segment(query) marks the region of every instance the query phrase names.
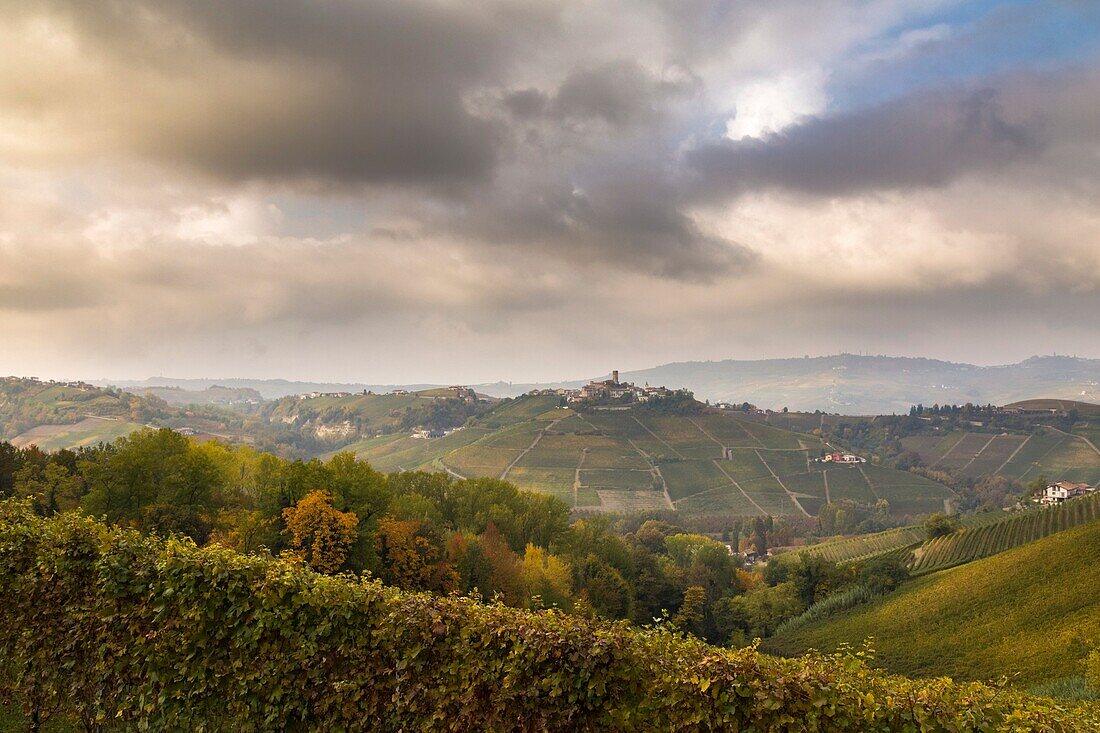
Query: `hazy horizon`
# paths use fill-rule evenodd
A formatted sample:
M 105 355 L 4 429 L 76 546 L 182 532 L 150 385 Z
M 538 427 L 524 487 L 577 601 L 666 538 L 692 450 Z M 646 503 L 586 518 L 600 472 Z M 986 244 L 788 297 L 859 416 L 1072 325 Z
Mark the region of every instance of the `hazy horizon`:
M 882 353 L 987 365 L 1016 362 L 1037 353 L 1100 353 L 1100 4 L 1069 0 L 836 0 L 804 2 L 490 0 L 475 6 L 450 0 L 253 2 L 0 0 L 0 356 L 5 373 L 128 381 L 160 374 L 381 383 L 552 381 L 682 361 L 798 357 L 805 354 Z
M 601 371 L 598 367 L 590 372 L 572 376 L 530 379 L 519 377 L 508 377 L 460 380 L 448 379 L 445 374 L 439 379 L 408 379 L 399 381 L 362 378 L 325 378 L 308 375 L 298 376 L 256 376 L 252 374 L 182 374 L 174 373 L 132 376 L 74 374 L 69 373 L 49 374 L 11 374 L 7 376 L 35 377 L 40 379 L 62 381 L 79 380 L 120 385 L 128 383 L 167 381 L 280 381 L 325 384 L 370 385 L 386 385 L 399 386 L 420 384 L 431 385 L 469 384 L 473 385 L 502 383 L 521 384 L 548 384 L 577 382 L 610 374 L 612 368 L 624 373 L 649 370 L 675 364 L 714 363 L 729 361 L 746 362 L 813 359 L 826 359 L 845 356 L 892 359 L 920 359 L 985 368 L 1014 365 L 1031 358 L 1051 357 L 1096 360 L 1100 357 L 1076 354 L 1032 354 L 1017 361 L 984 364 L 922 355 L 872 354 L 853 352 L 839 352 L 830 354 L 764 357 L 757 359 L 719 358 L 715 359 L 686 359 L 669 362 L 628 366 L 614 365 Z

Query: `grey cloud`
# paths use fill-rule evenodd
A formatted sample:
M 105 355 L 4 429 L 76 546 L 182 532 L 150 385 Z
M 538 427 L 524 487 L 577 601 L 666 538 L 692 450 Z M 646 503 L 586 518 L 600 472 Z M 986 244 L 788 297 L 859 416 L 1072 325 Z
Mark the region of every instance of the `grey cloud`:
M 750 189 L 776 187 L 825 195 L 836 195 L 875 189 L 898 189 L 941 186 L 968 172 L 997 168 L 1040 152 L 1044 144 L 1040 127 L 1034 119 L 1018 120 L 1006 116 L 996 90 L 986 89 L 965 93 L 921 94 L 875 108 L 841 116 L 813 119 L 766 139 L 746 139 L 705 145 L 688 152 L 686 159 L 702 194 L 737 193 Z
M 438 223 L 441 228 L 504 247 L 521 247 L 527 250 L 568 257 L 586 267 L 606 268 L 610 271 L 643 273 L 678 279 L 706 280 L 749 271 L 757 260 L 756 254 L 744 246 L 703 232 L 688 213 L 676 187 L 657 161 L 620 159 L 605 154 L 597 171 L 571 167 L 500 186 Z M 623 151 L 623 155 L 640 155 L 640 151 Z
M 637 123 L 658 120 L 671 101 L 689 97 L 701 91 L 701 82 L 683 67 L 676 67 L 670 78 L 656 78 L 634 61 L 621 59 L 593 65 L 578 65 L 569 72 L 552 93 L 533 88 L 510 90 L 504 93 L 501 100 L 505 109 L 516 119 L 526 121 L 543 119 L 559 123 L 574 121 L 598 120 L 615 127 L 626 127 Z
M 484 178 L 493 168 L 501 136 L 495 125 L 468 112 L 463 95 L 492 79 L 523 39 L 548 31 L 550 14 L 532 3 L 488 2 L 477 7 L 417 0 L 395 3 L 376 0 L 311 0 L 208 2 L 201 0 L 119 0 L 109 3 L 43 0 L 30 3 L 4 3 L 13 14 L 34 15 L 48 13 L 64 19 L 74 28 L 83 54 L 103 64 L 96 109 L 81 109 L 60 96 L 50 101 L 53 113 L 76 123 L 90 115 L 110 118 L 107 132 L 118 149 L 184 165 L 227 179 L 307 179 L 342 182 L 428 182 Z
M 91 247 L 46 246 L 38 249 L 38 258 L 0 251 L 0 309 L 12 317 L 47 317 L 49 313 L 79 322 L 79 313 L 94 311 L 121 325 L 123 335 L 150 329 L 181 329 L 186 332 L 216 331 L 229 327 L 296 325 L 312 327 L 400 317 L 421 317 L 443 311 L 456 322 L 476 321 L 503 311 L 525 313 L 559 306 L 561 296 L 553 282 L 539 276 L 514 274 L 501 265 L 473 260 L 462 267 L 432 251 L 411 255 L 394 253 L 364 241 L 320 244 L 295 240 L 272 240 L 240 247 L 213 246 L 161 240 L 150 246 L 121 253 L 102 253 Z M 39 260 L 65 261 L 66 268 L 46 268 Z
M 548 107 L 550 102 L 549 96 L 540 90 L 533 88 L 524 88 L 526 89 L 513 90 L 505 93 L 502 98 L 502 104 L 511 115 L 521 120 L 528 120 L 537 118 L 542 116 Z
M 574 70 L 562 83 L 554 101 L 553 109 L 561 117 L 599 118 L 610 124 L 623 126 L 641 116 L 654 113 L 652 104 L 659 91 L 658 87 L 636 64 L 624 62 L 605 65 L 598 68 L 583 68 Z
M 37 273 L 34 277 L 19 283 L 0 283 L 0 311 L 35 313 L 57 312 L 94 307 L 104 302 L 105 296 L 102 288 L 87 282 L 68 278 Z

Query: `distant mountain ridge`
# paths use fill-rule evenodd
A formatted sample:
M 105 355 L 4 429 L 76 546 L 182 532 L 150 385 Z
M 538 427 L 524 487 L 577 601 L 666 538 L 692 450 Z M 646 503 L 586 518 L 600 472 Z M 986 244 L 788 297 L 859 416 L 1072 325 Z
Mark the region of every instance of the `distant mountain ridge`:
M 914 404 L 986 403 L 1001 404 L 1039 397 L 1095 402 L 1100 398 L 1100 360 L 1058 356 L 1033 357 L 1013 365 L 981 366 L 922 358 L 873 356 L 842 354 L 836 356 L 748 361 L 685 362 L 668 364 L 649 369 L 623 373 L 627 380 L 689 387 L 702 399 L 739 402 L 748 401 L 765 408 L 832 412 L 844 414 L 884 414 L 905 412 Z
M 623 381 L 690 388 L 700 400 L 750 402 L 763 408 L 814 411 L 856 415 L 902 413 L 914 404 L 975 403 L 1003 404 L 1040 397 L 1091 402 L 1100 402 L 1100 360 L 1061 356 L 1032 357 L 1014 365 L 983 366 L 924 358 L 841 354 L 832 356 L 757 360 L 732 360 L 670 363 L 647 369 L 621 372 Z M 330 383 L 282 380 L 153 378 L 137 382 L 109 382 L 125 389 L 165 386 L 202 391 L 212 386 L 255 389 L 266 399 L 311 392 L 360 391 L 387 392 L 394 389 L 421 390 L 448 385 L 426 384 L 404 384 Z M 578 387 L 587 380 L 539 383 L 494 382 L 472 385 L 478 392 L 497 397 L 513 397 L 535 388 Z

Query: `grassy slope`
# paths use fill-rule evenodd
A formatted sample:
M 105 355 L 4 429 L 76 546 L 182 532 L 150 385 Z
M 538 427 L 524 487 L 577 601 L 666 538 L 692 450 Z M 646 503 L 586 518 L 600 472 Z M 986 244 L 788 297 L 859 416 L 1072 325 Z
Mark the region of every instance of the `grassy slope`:
M 1100 640 L 1100 522 L 1091 522 L 1002 554 L 915 580 L 903 589 L 879 601 L 770 640 L 763 645 L 767 651 L 795 655 L 811 647 L 830 651 L 843 641 L 855 644 L 873 636 L 879 665 L 906 676 L 948 676 L 980 680 L 1009 676 L 1016 685 L 1027 686 L 1078 674 L 1085 640 Z
M 112 442 L 118 438 L 144 428 L 142 424 L 130 421 L 93 418 L 87 418 L 78 423 L 61 425 L 41 425 L 31 429 L 14 438 L 10 441 L 19 448 L 34 444 L 44 451 L 53 451 L 68 448 L 74 448 Z

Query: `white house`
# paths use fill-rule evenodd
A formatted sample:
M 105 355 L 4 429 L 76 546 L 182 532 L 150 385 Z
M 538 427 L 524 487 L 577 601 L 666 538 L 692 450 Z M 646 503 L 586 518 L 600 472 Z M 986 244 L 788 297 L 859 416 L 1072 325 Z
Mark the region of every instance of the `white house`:
M 1095 488 L 1085 483 L 1079 483 L 1060 481 L 1048 485 L 1041 496 L 1034 500 L 1040 503 L 1046 505 L 1060 504 L 1067 500 L 1083 496 L 1095 491 Z

